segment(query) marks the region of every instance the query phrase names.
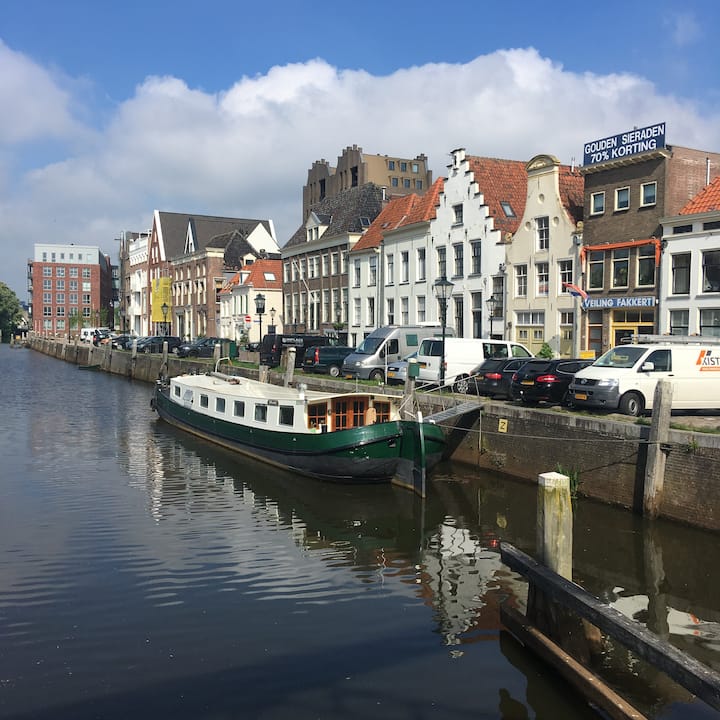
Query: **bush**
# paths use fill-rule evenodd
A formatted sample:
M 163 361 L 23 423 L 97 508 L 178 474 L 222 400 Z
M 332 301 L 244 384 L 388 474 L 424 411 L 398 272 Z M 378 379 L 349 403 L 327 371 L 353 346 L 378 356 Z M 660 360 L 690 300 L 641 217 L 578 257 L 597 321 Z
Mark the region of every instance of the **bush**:
M 539 352 L 538 357 L 546 359 L 552 359 L 554 356 L 554 352 L 550 346 L 547 342 L 543 342 L 543 343 Z

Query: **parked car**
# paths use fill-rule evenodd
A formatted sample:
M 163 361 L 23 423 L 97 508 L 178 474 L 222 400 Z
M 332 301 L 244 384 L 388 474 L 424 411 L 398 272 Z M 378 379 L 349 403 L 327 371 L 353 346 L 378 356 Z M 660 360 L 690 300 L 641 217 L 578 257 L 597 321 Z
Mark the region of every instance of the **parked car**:
M 109 344 L 111 340 L 111 331 L 107 329 L 95 329 L 92 335 L 91 340 L 94 346 Z
M 513 374 L 519 370 L 524 364 L 528 362 L 528 358 L 492 358 L 484 361 L 474 369 L 467 381 L 466 392 L 493 398 L 512 398 L 511 382 Z M 463 392 L 463 381 L 459 379 L 456 383 L 458 392 Z
M 114 349 L 131 349 L 133 342 L 136 338 L 136 336 L 129 334 L 122 334 L 115 337 L 111 339 L 111 347 Z M 136 339 L 140 340 L 140 338 Z
M 514 398 L 520 398 L 525 404 L 534 404 L 540 401 L 555 403 L 571 404 L 568 389 L 576 372 L 590 365 L 595 361 L 588 359 L 544 359 L 536 358 L 526 362 L 513 376 L 511 388 Z
M 222 343 L 221 338 L 213 337 L 202 337 L 190 342 L 184 342 L 179 345 L 175 351 L 178 357 L 213 357 L 215 345 Z
M 182 342 L 181 338 L 174 336 L 150 336 L 137 343 L 137 351 L 148 354 L 162 352 L 164 343 L 167 342 L 169 352 L 173 352 Z
M 291 347 L 295 348 L 295 368 L 302 367 L 306 350 L 310 347 L 330 345 L 336 343 L 336 339 L 325 335 L 311 334 L 279 334 L 271 333 L 265 335 L 261 341 L 259 361 L 261 365 L 265 365 L 269 367 L 278 367 L 281 363 L 283 351 Z
M 311 346 L 305 352 L 303 363 L 303 368 L 306 372 L 325 373 L 329 374 L 333 377 L 339 377 L 343 361 L 350 353 L 354 352 L 354 348 L 342 345 L 334 346 L 328 345 L 326 346 Z
M 397 361 L 388 366 L 387 373 L 387 384 L 404 384 L 407 380 L 409 360 L 417 358 L 417 351 L 405 357 L 403 360 Z

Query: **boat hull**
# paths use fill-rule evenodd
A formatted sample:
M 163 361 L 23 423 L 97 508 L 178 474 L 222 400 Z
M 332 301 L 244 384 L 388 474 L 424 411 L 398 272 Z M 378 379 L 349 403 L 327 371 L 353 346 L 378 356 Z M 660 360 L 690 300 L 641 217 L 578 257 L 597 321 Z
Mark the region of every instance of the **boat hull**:
M 398 476 L 403 484 L 409 484 L 409 477 L 423 475 L 441 459 L 445 443 L 444 433 L 436 425 L 411 421 L 392 421 L 326 433 L 298 433 L 267 430 L 246 426 L 198 413 L 171 400 L 164 389 L 158 385 L 154 399 L 154 407 L 161 419 L 181 429 L 237 452 L 298 473 L 326 481 L 352 483 L 389 482 Z

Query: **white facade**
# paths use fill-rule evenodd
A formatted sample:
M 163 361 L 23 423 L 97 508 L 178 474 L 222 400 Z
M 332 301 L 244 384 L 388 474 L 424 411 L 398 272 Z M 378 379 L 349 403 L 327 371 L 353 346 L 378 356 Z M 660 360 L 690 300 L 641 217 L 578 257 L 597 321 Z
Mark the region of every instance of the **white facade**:
M 561 195 L 559 179 L 560 161 L 549 155 L 538 155 L 527 163 L 527 196 L 524 214 L 510 244 L 506 245 L 506 315 L 508 338 L 524 344 L 537 355 L 544 341 L 548 343 L 555 356 L 576 356 L 579 351 L 577 343 L 579 303 L 563 286 L 563 282 L 577 283 L 581 236 L 574 220 L 565 209 Z
M 126 327 L 129 333 L 139 336 L 146 336 L 150 334 L 150 324 L 148 312 L 149 303 L 148 298 L 148 251 L 149 233 L 142 233 L 139 237 L 128 242 L 128 259 L 130 275 L 130 284 L 126 314 Z
M 720 211 L 708 212 L 662 219 L 664 248 L 660 268 L 658 328 L 660 334 L 720 336 Z

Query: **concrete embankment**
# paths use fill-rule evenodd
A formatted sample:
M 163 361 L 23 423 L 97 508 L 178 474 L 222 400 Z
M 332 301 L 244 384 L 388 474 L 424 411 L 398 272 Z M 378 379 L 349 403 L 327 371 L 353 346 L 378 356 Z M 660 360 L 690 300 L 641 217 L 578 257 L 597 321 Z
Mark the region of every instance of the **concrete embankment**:
M 533 409 L 508 403 L 477 399 L 482 411 L 479 421 L 453 438 L 452 460 L 535 483 L 539 474 L 555 470 L 570 476 L 578 495 L 642 512 L 644 483 L 650 427 L 630 420 L 615 420 L 602 415 L 585 415 L 552 408 Z M 683 430 L 670 430 L 667 440 L 661 446 L 666 455 L 663 492 L 658 516 L 711 530 L 720 530 L 720 435 Z M 134 358 L 129 352 L 36 338 L 29 342 L 36 350 L 79 365 L 99 365 L 102 370 L 143 381 L 154 382 L 162 370 L 162 355 L 139 355 Z M 468 398 L 418 393 L 419 407 L 426 415 Z M 171 376 L 194 369 L 205 371 L 211 365 L 206 361 L 188 361 L 169 356 L 166 373 Z M 303 376 L 303 381 L 319 389 L 337 390 L 348 387 L 328 378 Z M 257 370 L 241 370 L 237 373 L 257 378 Z

